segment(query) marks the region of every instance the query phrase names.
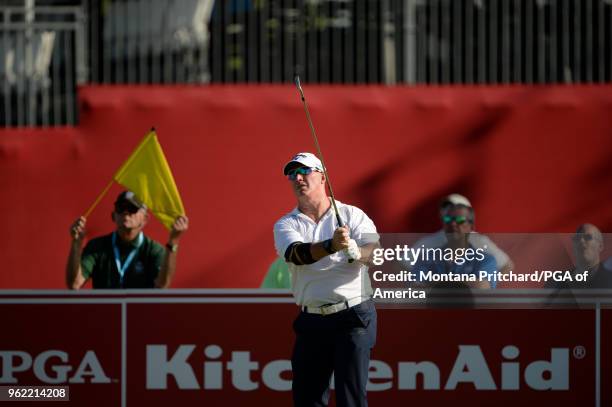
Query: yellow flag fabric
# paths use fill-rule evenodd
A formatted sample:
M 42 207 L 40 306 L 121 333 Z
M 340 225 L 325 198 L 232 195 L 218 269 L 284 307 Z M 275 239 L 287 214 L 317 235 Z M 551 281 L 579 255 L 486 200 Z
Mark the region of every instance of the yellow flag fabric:
M 185 213 L 182 201 L 169 166 L 157 138 L 156 132 L 151 130 L 130 156 L 119 169 L 114 176 L 114 180 L 131 191 L 144 203 L 166 228 L 170 230 L 176 218 Z

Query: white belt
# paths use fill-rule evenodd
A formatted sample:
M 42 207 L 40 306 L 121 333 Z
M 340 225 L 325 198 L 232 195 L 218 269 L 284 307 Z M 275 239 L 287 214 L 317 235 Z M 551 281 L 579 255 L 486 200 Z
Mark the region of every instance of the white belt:
M 302 311 L 308 313 L 324 315 L 328 315 L 336 313 L 350 308 L 361 303 L 367 299 L 359 297 L 334 304 L 330 304 L 321 306 L 320 307 L 302 306 Z

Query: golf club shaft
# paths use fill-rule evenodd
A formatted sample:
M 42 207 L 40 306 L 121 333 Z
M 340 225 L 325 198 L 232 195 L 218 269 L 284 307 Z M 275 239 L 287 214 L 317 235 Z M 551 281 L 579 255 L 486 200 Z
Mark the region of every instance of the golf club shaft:
M 323 171 L 330 194 L 331 201 L 336 217 L 339 227 L 344 227 L 344 223 L 340 215 L 337 207 L 336 202 L 331 183 L 320 147 L 312 121 L 310 115 L 306 100 L 300 83 L 299 76 L 296 75 L 295 79 L 295 83 L 300 95 L 305 111 L 307 119 L 314 141 L 317 150 L 318 156 L 322 164 Z M 349 258 L 348 261 L 350 263 L 354 262 L 354 258 Z
M 331 183 L 320 147 L 312 121 L 302 88 L 300 83 L 299 76 L 295 76 L 295 83 L 300 95 L 305 111 L 307 119 L 314 141 L 317 150 L 318 156 L 321 161 L 327 185 L 329 189 L 332 204 L 339 226 L 342 227 L 345 225 L 341 218 L 338 210 L 336 205 L 335 198 L 332 187 Z

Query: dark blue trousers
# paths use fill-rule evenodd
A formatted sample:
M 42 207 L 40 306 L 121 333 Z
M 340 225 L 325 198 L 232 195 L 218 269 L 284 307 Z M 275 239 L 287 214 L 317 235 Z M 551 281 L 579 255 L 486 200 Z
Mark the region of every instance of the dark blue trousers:
M 320 407 L 328 405 L 330 390 L 330 380 L 333 372 L 337 407 L 367 407 L 366 388 L 371 350 L 375 343 L 377 319 L 375 307 L 371 299 L 349 309 L 325 316 L 300 312 L 293 325 L 296 337 L 292 358 L 293 382 L 292 386 L 294 407 Z

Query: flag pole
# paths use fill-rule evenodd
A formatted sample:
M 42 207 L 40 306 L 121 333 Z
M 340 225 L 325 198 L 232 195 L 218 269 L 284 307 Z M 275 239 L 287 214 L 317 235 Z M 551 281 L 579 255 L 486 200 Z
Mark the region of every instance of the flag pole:
M 114 183 L 114 179 L 109 182 L 109 183 L 99 195 L 95 201 L 85 213 L 86 214 L 83 215 L 86 219 L 98 204 Z

